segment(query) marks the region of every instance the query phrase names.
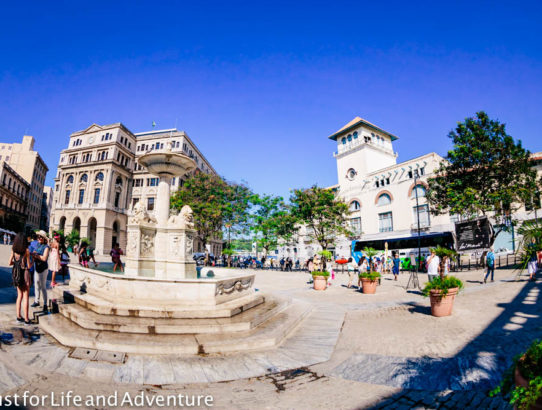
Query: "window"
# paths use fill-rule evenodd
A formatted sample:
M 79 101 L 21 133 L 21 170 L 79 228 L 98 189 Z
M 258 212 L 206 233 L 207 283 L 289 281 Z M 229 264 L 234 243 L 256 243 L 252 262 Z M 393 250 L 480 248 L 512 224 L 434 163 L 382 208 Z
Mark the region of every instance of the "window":
M 348 135 L 347 139 L 349 143 L 350 142 L 352 141 L 352 135 Z
M 176 179 L 177 178 L 173 177 L 170 182 L 171 186 L 174 186 L 176 181 Z
M 84 198 L 84 194 L 85 190 L 84 189 L 80 189 L 79 192 L 79 197 L 78 202 L 79 204 L 83 204 Z
M 100 199 L 100 188 L 96 188 L 94 191 L 94 204 L 98 204 Z
M 88 181 L 88 177 L 87 174 L 83 174 L 81 177 L 81 180 L 79 181 L 84 182 L 86 183 Z
M 351 202 L 349 207 L 349 211 L 352 212 L 360 210 L 361 207 L 359 202 L 355 200 Z
M 352 232 L 354 236 L 360 236 L 361 234 L 361 218 L 359 217 L 354 218 L 350 219 L 350 227 Z
M 423 167 L 419 169 L 420 176 L 421 175 L 425 175 L 425 168 Z
M 119 207 L 120 199 L 120 192 L 116 192 L 115 194 L 114 205 L 117 209 Z
M 70 190 L 66 190 L 65 197 L 65 204 L 68 204 L 70 199 Z
M 411 198 L 416 198 L 416 195 L 418 198 L 422 198 L 426 196 L 426 188 L 422 185 L 416 185 L 412 191 Z
M 158 184 L 159 179 L 157 178 L 147 178 L 147 186 L 157 186 Z
M 104 174 L 101 172 L 99 172 L 96 176 L 95 180 L 98 181 L 103 181 L 104 177 Z
M 377 202 L 377 206 L 382 206 L 391 204 L 391 199 L 389 195 L 384 193 L 379 196 Z
M 116 180 L 115 184 L 118 185 L 122 186 L 122 179 L 119 175 L 116 179 Z
M 414 223 L 417 227 L 418 219 L 418 214 L 419 216 L 419 225 L 421 228 L 430 226 L 430 222 L 429 209 L 427 204 L 424 204 L 417 207 L 415 206 L 414 205 L 413 210 Z
M 357 174 L 357 172 L 352 168 L 350 168 L 347 172 L 347 177 L 349 180 L 353 180 Z
M 132 208 L 136 206 L 135 205 L 139 202 L 139 198 L 133 198 L 132 203 Z
M 160 148 L 160 144 L 158 141 L 155 145 L 155 149 L 159 149 Z
M 393 231 L 393 227 L 392 212 L 388 212 L 384 213 L 380 213 L 379 216 L 379 232 L 388 232 Z
M 155 198 L 151 198 L 153 197 L 149 198 L 148 197 L 147 210 L 152 211 L 154 210 L 154 204 Z
M 356 139 L 358 138 L 358 132 L 357 131 L 353 133 L 353 138 Z
M 134 185 L 135 187 L 139 187 L 143 186 L 143 179 L 141 178 L 138 178 L 134 179 Z

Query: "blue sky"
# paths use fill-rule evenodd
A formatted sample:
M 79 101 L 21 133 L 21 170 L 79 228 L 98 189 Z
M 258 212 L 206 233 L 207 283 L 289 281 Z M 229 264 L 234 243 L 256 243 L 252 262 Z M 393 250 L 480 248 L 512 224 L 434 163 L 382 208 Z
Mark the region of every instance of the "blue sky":
M 52 185 L 60 150 L 66 147 L 69 134 L 93 124 L 123 123 L 134 132 L 149 130 L 154 120 L 158 129 L 174 127 L 185 130 L 222 176 L 235 181 L 246 181 L 255 191 L 287 196 L 290 188 L 335 184 L 337 179 L 333 143 L 327 136 L 358 115 L 399 136 L 394 148 L 399 152 L 399 162 L 434 150 L 443 155 L 450 146 L 447 135 L 457 122 L 481 109 L 507 124 L 507 131 L 532 151 L 542 151 L 542 141 L 539 124 L 542 113 L 542 2 L 458 2 L 313 2 L 226 2 L 136 1 L 124 2 L 39 2 L 4 3 L 0 28 L 0 142 L 18 142 L 26 132 L 37 138 L 37 148 L 50 167 L 47 184 Z

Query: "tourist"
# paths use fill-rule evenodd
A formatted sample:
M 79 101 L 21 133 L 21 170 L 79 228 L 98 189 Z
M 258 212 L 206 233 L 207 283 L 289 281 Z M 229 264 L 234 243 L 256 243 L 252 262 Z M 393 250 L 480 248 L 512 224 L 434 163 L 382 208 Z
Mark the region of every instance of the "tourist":
M 436 254 L 434 249 L 431 249 L 431 253 L 427 261 L 427 266 L 428 280 L 431 281 L 438 276 L 439 276 L 439 271 L 440 259 Z
M 536 239 L 534 237 L 531 239 L 531 243 L 527 246 L 529 255 L 528 266 L 529 280 L 534 281 L 536 280 L 537 264 L 537 258 Z
M 310 274 L 314 271 L 314 267 L 313 258 L 309 258 L 307 262 L 307 269 Z
M 365 273 L 367 272 L 368 268 L 368 264 L 367 260 L 365 256 L 362 256 L 359 261 L 358 263 L 359 269 L 360 274 Z M 361 289 L 361 276 L 359 276 L 358 279 L 358 288 Z
M 443 276 L 448 276 L 450 269 L 450 264 L 451 264 L 449 256 L 448 257 L 447 255 L 443 257 L 443 267 L 442 265 L 443 272 Z
M 63 281 L 65 276 L 69 275 L 69 270 L 68 265 L 70 261 L 70 258 L 67 250 L 65 245 L 61 243 L 60 250 L 60 265 L 61 269 L 60 271 L 63 278 Z
M 354 262 L 352 257 L 351 256 L 348 260 L 347 265 L 347 269 L 349 278 L 349 282 L 348 283 L 347 288 L 351 288 L 356 272 L 357 268 L 355 262 Z
M 124 272 L 123 264 L 121 260 L 121 255 L 123 255 L 123 252 L 118 243 L 115 243 L 112 250 L 111 249 L 110 254 L 112 258 L 112 262 L 114 263 L 113 272 L 115 272 L 119 267 L 122 273 L 123 272 Z
M 38 244 L 31 254 L 35 268 L 35 275 L 37 278 L 35 281 L 35 303 L 31 306 L 36 307 L 40 305 L 40 297 L 43 296 L 43 311 L 47 313 L 47 292 L 48 260 L 50 249 L 47 243 L 47 234 L 42 230 L 36 232 Z
M 398 276 L 400 272 L 400 264 L 401 262 L 399 257 L 398 256 L 397 252 L 392 252 L 392 264 L 393 264 L 392 268 L 392 272 L 394 276 L 394 280 L 396 281 L 398 280 Z
M 57 285 L 55 280 L 57 272 L 60 270 L 60 261 L 59 246 L 60 236 L 56 235 L 50 240 L 50 250 L 48 260 L 48 265 L 49 269 L 52 273 L 51 283 L 51 287 L 55 287 Z
M 90 259 L 87 252 L 88 244 L 85 242 L 81 242 L 80 248 L 79 251 L 79 261 L 82 266 L 88 268 L 88 263 Z
M 9 265 L 13 265 L 12 272 L 13 285 L 17 288 L 16 311 L 16 315 L 17 321 L 27 324 L 31 324 L 29 317 L 29 293 L 32 282 L 32 276 L 30 271 L 30 267 L 32 264 L 32 260 L 27 246 L 28 244 L 25 236 L 20 232 L 15 238 L 12 248 Z M 23 308 L 24 318 L 21 315 L 21 307 Z
M 483 283 L 486 283 L 488 278 L 491 272 L 491 282 L 495 281 L 494 280 L 495 262 L 495 256 L 493 252 L 493 247 L 490 247 L 490 249 L 486 256 L 487 272 L 484 279 Z
M 280 260 L 280 270 L 282 271 L 284 270 L 285 260 L 283 256 Z
M 273 270 L 274 270 L 274 259 L 270 259 L 270 269 Z

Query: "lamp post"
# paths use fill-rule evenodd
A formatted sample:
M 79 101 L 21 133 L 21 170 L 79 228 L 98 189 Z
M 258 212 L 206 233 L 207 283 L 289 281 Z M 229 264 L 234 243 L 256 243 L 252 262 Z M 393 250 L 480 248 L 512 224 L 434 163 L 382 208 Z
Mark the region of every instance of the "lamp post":
M 420 229 L 419 204 L 418 192 L 417 188 L 417 184 L 419 177 L 418 170 L 414 170 L 414 185 L 416 204 L 417 226 L 417 232 L 418 254 L 418 258 L 416 264 L 416 270 L 412 271 L 408 282 L 405 290 L 408 290 L 412 281 L 413 287 L 418 287 L 416 288 L 421 289 L 419 282 L 418 276 L 419 268 L 421 261 L 421 252 Z

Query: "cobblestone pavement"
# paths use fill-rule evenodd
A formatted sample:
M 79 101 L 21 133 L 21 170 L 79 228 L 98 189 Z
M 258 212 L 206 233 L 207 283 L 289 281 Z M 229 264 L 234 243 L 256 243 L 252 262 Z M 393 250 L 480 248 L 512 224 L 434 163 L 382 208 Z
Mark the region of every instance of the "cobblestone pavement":
M 458 273 L 467 288 L 456 298 L 453 316 L 436 319 L 429 314 L 429 302 L 416 291 L 404 291 L 409 275 L 401 275 L 398 283 L 384 278 L 375 295 L 363 295 L 355 289 L 346 289 L 347 275 L 339 275 L 324 293 L 311 290 L 307 273 L 257 272 L 256 285 L 261 291 L 302 299 L 325 309 L 346 313 L 341 334 L 330 359 L 320 364 L 259 377 L 220 383 L 169 385 L 114 385 L 54 372 L 54 366 L 42 369 L 16 362 L 0 344 L 0 395 L 28 392 L 38 394 L 60 393 L 72 390 L 80 394 L 136 393 L 143 391 L 150 395 L 181 394 L 210 394 L 215 398 L 214 407 L 247 409 L 260 408 L 298 409 L 331 408 L 337 409 L 382 408 L 512 408 L 500 398 L 489 398 L 486 393 L 499 382 L 503 372 L 511 363 L 513 357 L 542 335 L 540 293 L 541 282 L 515 281 L 516 271 L 498 270 L 495 283 L 483 285 L 479 282 L 483 273 L 479 271 Z M 14 289 L 0 287 L 0 328 L 13 328 L 18 326 L 13 320 Z M 55 344 L 43 337 L 35 343 L 31 336 L 22 332 L 15 335 L 19 343 L 28 343 L 29 350 Z M 7 270 L 0 269 L 0 275 L 7 275 Z M 0 262 L 5 259 L 0 248 Z

